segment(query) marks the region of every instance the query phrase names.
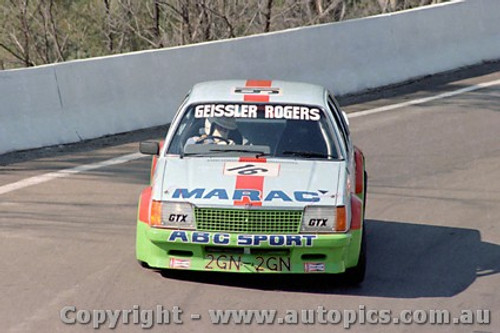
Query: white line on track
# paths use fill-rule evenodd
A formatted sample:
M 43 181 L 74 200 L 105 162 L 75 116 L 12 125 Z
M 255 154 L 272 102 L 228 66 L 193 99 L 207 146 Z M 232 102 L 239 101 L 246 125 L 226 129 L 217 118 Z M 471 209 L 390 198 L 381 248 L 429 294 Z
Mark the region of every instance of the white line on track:
M 421 104 L 435 100 L 454 96 L 488 87 L 500 84 L 500 80 L 495 80 L 474 85 L 462 88 L 457 90 L 451 91 L 428 97 L 413 100 L 401 103 L 393 104 L 372 109 L 363 111 L 356 112 L 348 114 L 348 118 L 354 118 L 388 111 L 408 106 L 414 105 Z
M 58 178 L 62 178 L 70 176 L 78 173 L 101 168 L 113 165 L 125 163 L 132 160 L 135 160 L 144 156 L 139 153 L 134 153 L 132 154 L 126 155 L 103 161 L 95 163 L 77 166 L 72 168 L 62 170 L 48 173 L 28 178 L 6 185 L 0 186 L 0 195 L 17 190 L 30 186 L 35 185 L 52 180 Z
M 67 177 L 79 173 L 113 165 L 125 163 L 145 156 L 137 152 L 132 154 L 126 155 L 103 161 L 91 164 L 81 165 L 76 167 L 48 173 L 28 178 L 6 185 L 0 186 L 0 195 L 21 189 L 30 186 L 46 182 L 54 179 Z M 496 80 L 478 84 L 428 97 L 413 100 L 401 103 L 394 104 L 358 112 L 348 114 L 348 118 L 353 118 L 380 113 L 408 106 L 420 104 L 435 100 L 454 96 L 473 91 L 500 84 L 500 80 Z

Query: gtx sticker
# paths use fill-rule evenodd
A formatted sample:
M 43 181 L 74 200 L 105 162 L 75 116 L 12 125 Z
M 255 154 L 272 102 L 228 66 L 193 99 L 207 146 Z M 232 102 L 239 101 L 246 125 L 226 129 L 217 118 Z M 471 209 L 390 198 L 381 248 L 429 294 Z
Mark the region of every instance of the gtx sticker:
M 271 202 L 275 201 L 284 202 L 319 202 L 321 197 L 318 192 L 310 191 L 295 191 L 287 194 L 286 192 L 279 190 L 271 190 L 264 194 L 260 190 L 250 189 L 236 189 L 231 193 L 222 188 L 208 190 L 204 188 L 197 188 L 190 190 L 186 188 L 176 188 L 172 194 L 172 198 L 177 199 L 181 198 L 186 199 L 194 198 L 197 199 L 210 199 L 215 198 L 221 200 L 241 200 L 244 198 L 248 198 L 250 202 L 260 202 L 262 197 L 264 202 Z
M 179 222 L 183 223 L 187 223 L 187 220 L 188 214 L 170 214 L 168 219 L 170 222 L 174 222 L 179 223 Z
M 314 227 L 327 227 L 328 218 L 312 218 L 308 221 L 308 225 Z
M 236 245 L 241 246 L 259 246 L 263 245 L 278 246 L 286 246 L 309 247 L 313 246 L 313 240 L 317 238 L 317 235 L 263 235 L 259 234 L 257 235 L 237 235 L 236 240 Z M 231 243 L 230 238 L 230 234 L 226 233 L 218 233 L 200 232 L 196 231 L 190 232 L 182 230 L 174 230 L 168 238 L 169 242 L 191 243 L 202 244 L 229 245 Z
M 226 162 L 224 165 L 223 174 L 229 176 L 256 176 L 277 177 L 279 172 L 279 164 L 275 163 L 257 163 L 257 164 L 242 162 Z

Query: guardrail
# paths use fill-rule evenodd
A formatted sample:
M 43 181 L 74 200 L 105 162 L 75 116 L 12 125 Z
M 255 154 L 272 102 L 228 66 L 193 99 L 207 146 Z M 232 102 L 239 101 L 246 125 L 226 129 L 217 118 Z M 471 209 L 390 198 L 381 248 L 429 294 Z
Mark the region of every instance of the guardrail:
M 311 82 L 326 86 L 338 95 L 357 92 L 482 62 L 500 58 L 500 0 L 462 0 L 397 13 L 234 39 L 159 50 L 141 52 L 42 66 L 36 68 L 0 71 L 0 154 L 11 151 L 68 143 L 164 124 L 170 121 L 186 92 L 194 83 L 206 80 L 237 78 L 279 79 Z

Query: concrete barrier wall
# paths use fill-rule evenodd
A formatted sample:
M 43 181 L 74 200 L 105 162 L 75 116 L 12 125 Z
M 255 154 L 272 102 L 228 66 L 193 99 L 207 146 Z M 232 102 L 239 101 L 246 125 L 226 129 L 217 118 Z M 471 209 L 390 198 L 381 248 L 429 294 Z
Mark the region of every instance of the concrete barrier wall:
M 187 91 L 194 83 L 206 80 L 237 78 L 275 79 L 305 81 L 326 86 L 338 95 L 353 93 L 418 77 L 500 58 L 500 0 L 465 0 L 392 14 L 235 39 L 160 50 L 150 51 L 50 65 L 31 69 L 0 71 L 0 154 L 11 151 L 67 143 L 164 124 L 170 121 Z

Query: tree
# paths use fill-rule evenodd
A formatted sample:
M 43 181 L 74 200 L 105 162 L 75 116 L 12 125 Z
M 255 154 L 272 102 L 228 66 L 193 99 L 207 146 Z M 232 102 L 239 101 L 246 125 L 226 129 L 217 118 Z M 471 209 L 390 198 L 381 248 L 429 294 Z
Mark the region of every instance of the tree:
M 442 2 L 447 0 L 246 0 L 29 0 L 0 0 L 0 69 L 35 65 L 141 50 L 167 47 L 273 31 L 307 25 L 324 23 L 411 8 L 418 6 Z

